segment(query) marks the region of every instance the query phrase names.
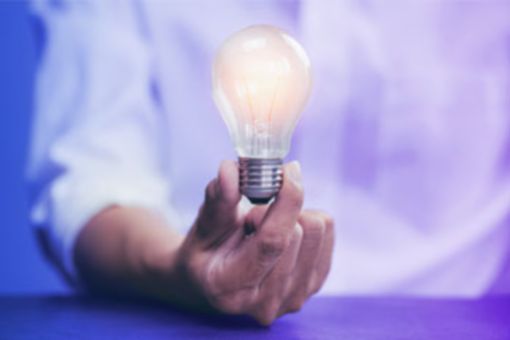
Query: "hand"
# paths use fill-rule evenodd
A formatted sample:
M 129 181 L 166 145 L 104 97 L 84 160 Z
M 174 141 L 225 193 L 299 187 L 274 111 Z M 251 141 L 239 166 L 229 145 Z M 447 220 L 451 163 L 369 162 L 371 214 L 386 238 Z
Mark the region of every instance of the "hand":
M 299 165 L 294 162 L 284 166 L 284 179 L 281 190 L 273 203 L 268 206 L 256 206 L 245 212 L 240 202 L 241 198 L 238 185 L 238 168 L 234 162 L 226 161 L 221 165 L 218 177 L 208 185 L 204 204 L 192 229 L 180 247 L 177 257 L 179 266 L 198 294 L 202 295 L 214 308 L 225 313 L 250 315 L 264 325 L 268 325 L 276 318 L 286 313 L 298 311 L 309 297 L 320 289 L 329 271 L 334 240 L 333 221 L 327 214 L 317 211 L 302 211 L 303 196 Z

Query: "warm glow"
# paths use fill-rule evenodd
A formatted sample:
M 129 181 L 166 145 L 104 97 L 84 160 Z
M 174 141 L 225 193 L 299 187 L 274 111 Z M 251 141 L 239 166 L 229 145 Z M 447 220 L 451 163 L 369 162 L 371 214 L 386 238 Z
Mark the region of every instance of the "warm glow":
M 240 156 L 253 157 L 284 157 L 289 148 L 290 138 L 302 110 L 308 98 L 311 86 L 310 62 L 303 48 L 291 37 L 279 29 L 265 25 L 263 26 L 251 26 L 233 35 L 223 44 L 218 53 L 213 67 L 213 94 L 215 101 L 225 120 Z

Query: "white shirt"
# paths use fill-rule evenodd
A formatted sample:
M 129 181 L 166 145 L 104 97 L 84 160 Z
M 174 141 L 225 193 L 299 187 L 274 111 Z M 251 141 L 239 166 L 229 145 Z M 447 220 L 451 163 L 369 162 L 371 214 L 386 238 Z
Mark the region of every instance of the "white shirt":
M 335 217 L 337 238 L 332 269 L 322 293 L 453 295 L 474 296 L 510 287 L 506 282 L 510 235 L 507 219 L 510 205 L 509 159 L 510 144 L 509 61 L 510 5 L 502 1 L 389 1 L 247 1 L 40 1 L 34 1 L 34 12 L 42 22 L 44 47 L 37 79 L 36 112 L 29 169 L 33 225 L 44 232 L 57 259 L 71 276 L 76 276 L 71 253 L 78 233 L 90 218 L 109 205 L 140 205 L 167 215 L 169 224 L 185 232 L 191 225 L 201 203 L 205 186 L 216 174 L 220 160 L 236 157 L 225 127 L 211 99 L 210 70 L 215 51 L 228 35 L 251 24 L 264 23 L 279 26 L 298 38 L 310 54 L 315 77 L 312 98 L 297 129 L 289 158 L 302 161 L 306 206 L 325 210 Z

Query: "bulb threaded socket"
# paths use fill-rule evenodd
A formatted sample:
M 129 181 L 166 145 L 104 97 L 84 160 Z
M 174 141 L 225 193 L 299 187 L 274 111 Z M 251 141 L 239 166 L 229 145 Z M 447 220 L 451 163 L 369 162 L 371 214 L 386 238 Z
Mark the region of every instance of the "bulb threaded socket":
M 266 204 L 278 193 L 282 184 L 283 177 L 282 166 L 283 162 L 282 159 L 276 158 L 270 158 L 266 159 L 262 158 L 248 158 L 240 157 L 239 160 L 240 186 L 240 192 L 244 195 L 254 204 Z

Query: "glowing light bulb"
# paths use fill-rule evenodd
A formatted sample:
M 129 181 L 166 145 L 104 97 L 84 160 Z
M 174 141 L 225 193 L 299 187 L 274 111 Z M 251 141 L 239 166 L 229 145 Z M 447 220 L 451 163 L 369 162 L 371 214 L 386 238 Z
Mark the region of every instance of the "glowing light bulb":
M 289 151 L 291 138 L 301 112 L 307 101 L 311 87 L 311 74 L 309 58 L 300 44 L 293 38 L 278 28 L 266 25 L 258 25 L 246 28 L 230 36 L 219 49 L 214 62 L 212 75 L 214 100 L 226 124 L 239 157 L 240 173 L 240 190 L 252 203 L 261 204 L 269 202 L 279 191 L 282 181 L 282 161 Z

